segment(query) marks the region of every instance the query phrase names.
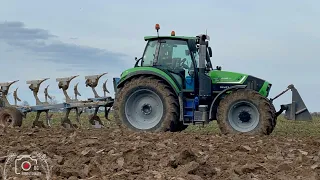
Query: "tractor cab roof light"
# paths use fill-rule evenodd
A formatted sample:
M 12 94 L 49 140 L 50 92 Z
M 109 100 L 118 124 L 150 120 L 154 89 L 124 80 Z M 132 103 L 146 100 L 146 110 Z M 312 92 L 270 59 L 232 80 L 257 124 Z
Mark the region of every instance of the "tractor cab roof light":
M 157 24 L 155 26 L 155 30 L 156 28 L 158 39 L 159 37 L 159 32 L 160 26 L 161 25 Z
M 160 25 L 158 24 L 157 25 L 156 23 L 155 28 L 157 31 L 160 29 Z

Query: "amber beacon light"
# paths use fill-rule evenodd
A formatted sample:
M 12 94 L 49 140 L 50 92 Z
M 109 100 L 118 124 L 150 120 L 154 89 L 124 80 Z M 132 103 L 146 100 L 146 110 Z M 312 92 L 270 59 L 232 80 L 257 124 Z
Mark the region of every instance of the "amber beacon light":
M 156 23 L 155 28 L 157 31 L 160 29 L 160 25 L 158 24 L 157 25 Z

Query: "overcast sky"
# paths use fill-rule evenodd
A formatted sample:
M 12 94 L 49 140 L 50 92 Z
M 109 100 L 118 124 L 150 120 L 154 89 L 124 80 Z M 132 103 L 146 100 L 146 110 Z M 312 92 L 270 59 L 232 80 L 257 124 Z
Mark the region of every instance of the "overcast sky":
M 320 98 L 319 64 L 320 66 L 320 26 L 318 22 L 320 17 L 320 1 L 315 0 L 303 1 L 298 0 L 266 1 L 233 0 L 225 1 L 220 0 L 194 1 L 145 1 L 75 0 L 64 1 L 60 0 L 50 1 L 32 0 L 28 1 L 8 0 L 0 0 L 0 50 L 1 82 L 21 80 L 11 88 L 19 87 L 19 97 L 34 105 L 33 95 L 25 81 L 34 79 L 51 78 L 42 85 L 40 96 L 43 100 L 43 90 L 46 85 L 50 85 L 48 92 L 62 102 L 63 95 L 57 87 L 55 78 L 76 75 L 81 75 L 74 80 L 70 88 L 70 96 L 73 92 L 73 85 L 79 81 L 79 90 L 82 95 L 82 99 L 93 96 L 91 90 L 85 87 L 84 76 L 109 72 L 101 81 L 109 79 L 108 87 L 113 97 L 112 77 L 119 76 L 122 71 L 134 65 L 134 56 L 141 57 L 145 44 L 142 36 L 149 35 L 155 35 L 154 24 L 159 23 L 161 27 L 160 35 L 169 35 L 171 30 L 175 30 L 177 35 L 185 35 L 194 36 L 207 31 L 211 38 L 210 44 L 213 50 L 212 62 L 214 66 L 219 65 L 225 70 L 247 73 L 270 81 L 273 85 L 270 96 L 274 96 L 283 90 L 291 83 L 295 85 L 304 99 L 310 111 L 319 111 L 318 105 Z M 290 103 L 290 93 L 275 102 L 277 110 L 282 103 Z M 102 94 L 100 82 L 98 92 Z

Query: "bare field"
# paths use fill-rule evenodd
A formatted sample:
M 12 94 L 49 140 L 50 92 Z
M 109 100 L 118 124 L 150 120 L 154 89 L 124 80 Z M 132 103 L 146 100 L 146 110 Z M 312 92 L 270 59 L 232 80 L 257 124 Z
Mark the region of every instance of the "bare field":
M 134 179 L 192 180 L 211 179 L 258 180 L 271 179 L 288 180 L 301 179 L 320 180 L 320 119 L 316 118 L 311 122 L 292 122 L 279 119 L 276 129 L 272 135 L 263 137 L 241 135 L 227 136 L 221 135 L 215 123 L 203 127 L 199 126 L 190 126 L 186 131 L 179 133 L 139 133 L 117 128 L 112 119 L 108 121 L 101 117 L 106 126 L 101 129 L 92 129 L 86 119 L 87 115 L 82 115 L 82 122 L 86 128 L 71 130 L 62 129 L 58 125 L 62 114 L 54 114 L 53 119 L 54 127 L 50 129 L 25 128 L 31 124 L 34 114 L 30 113 L 22 128 L 12 129 L 0 137 L 0 156 L 5 157 L 8 153 L 13 152 L 28 154 L 35 151 L 45 153 L 52 166 L 52 179 Z M 2 157 L 1 162 L 1 174 L 6 160 Z M 72 114 L 71 119 L 75 119 Z

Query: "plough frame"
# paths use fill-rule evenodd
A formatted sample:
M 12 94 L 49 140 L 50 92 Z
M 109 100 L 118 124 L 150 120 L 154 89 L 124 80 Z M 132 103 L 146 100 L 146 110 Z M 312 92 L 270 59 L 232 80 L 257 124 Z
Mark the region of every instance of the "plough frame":
M 29 86 L 29 88 L 33 93 L 37 105 L 31 106 L 27 106 L 17 105 L 17 102 L 22 100 L 18 96 L 18 89 L 17 87 L 13 93 L 14 101 L 14 105 L 11 105 L 8 100 L 8 95 L 10 87 L 19 80 L 14 81 L 10 82 L 0 83 L 0 100 L 2 100 L 2 108 L 9 107 L 14 107 L 22 113 L 24 118 L 29 112 L 36 112 L 37 114 L 32 126 L 45 127 L 44 122 L 39 121 L 41 112 L 46 113 L 46 123 L 49 128 L 52 124 L 51 121 L 52 115 L 49 115 L 49 111 L 55 109 L 65 109 L 65 116 L 61 120 L 61 125 L 64 127 L 77 127 L 77 124 L 72 124 L 70 118 L 69 120 L 69 115 L 72 110 L 75 110 L 76 114 L 76 120 L 81 128 L 82 124 L 80 120 L 80 116 L 83 112 L 80 108 L 85 108 L 94 109 L 94 113 L 90 116 L 89 120 L 90 124 L 95 125 L 99 124 L 103 126 L 103 123 L 97 115 L 99 108 L 104 107 L 105 118 L 108 119 L 109 110 L 110 111 L 114 101 L 112 97 L 105 95 L 109 92 L 107 88 L 107 80 L 103 83 L 102 87 L 104 96 L 99 96 L 95 88 L 96 88 L 98 84 L 101 77 L 108 73 L 104 73 L 96 75 L 85 76 L 85 83 L 86 87 L 90 87 L 92 90 L 95 98 L 89 98 L 83 101 L 78 99 L 78 96 L 82 96 L 78 90 L 79 83 L 74 84 L 74 99 L 70 98 L 70 97 L 67 91 L 69 89 L 70 83 L 72 80 L 79 76 L 79 75 L 61 78 L 56 78 L 56 82 L 58 82 L 58 87 L 62 90 L 65 97 L 65 102 L 56 104 L 49 104 L 48 99 L 52 100 L 52 98 L 49 94 L 48 90 L 49 84 L 44 90 L 45 101 L 43 103 L 38 96 L 39 91 L 41 84 L 48 80 L 49 78 L 40 79 L 36 80 L 30 80 L 26 82 Z

